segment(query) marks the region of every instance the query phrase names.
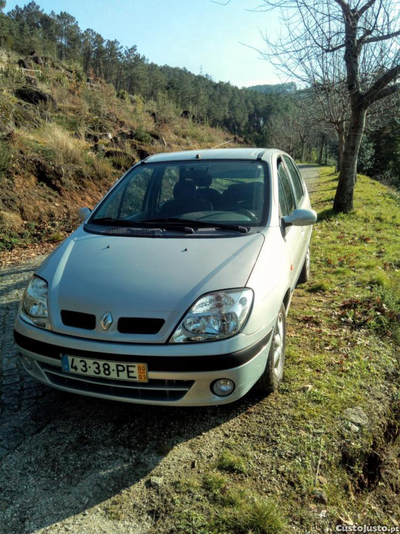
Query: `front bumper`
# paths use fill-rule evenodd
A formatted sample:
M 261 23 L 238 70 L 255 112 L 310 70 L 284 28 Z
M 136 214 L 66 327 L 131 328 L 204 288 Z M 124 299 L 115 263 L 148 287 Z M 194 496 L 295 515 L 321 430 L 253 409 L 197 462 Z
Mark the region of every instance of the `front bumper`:
M 14 336 L 25 370 L 38 381 L 61 390 L 89 396 L 142 404 L 192 406 L 204 406 L 230 403 L 236 401 L 248 392 L 261 375 L 265 368 L 272 336 L 272 328 L 249 347 L 231 353 L 204 356 L 190 355 L 191 345 L 186 345 L 186 355 L 137 355 L 138 345 L 135 346 L 135 354 L 125 348 L 122 361 L 121 354 L 121 344 L 107 344 L 104 352 L 95 345 L 83 348 L 70 348 L 67 336 L 50 334 L 51 343 L 30 337 L 29 333 L 35 334 L 38 330 L 34 327 L 27 327 L 18 328 L 18 318 Z M 67 373 L 61 369 L 61 355 L 66 353 L 75 356 L 102 360 L 147 363 L 149 382 L 145 384 L 141 383 L 105 379 Z M 209 387 L 214 381 L 225 377 L 235 382 L 235 390 L 227 397 L 215 396 Z

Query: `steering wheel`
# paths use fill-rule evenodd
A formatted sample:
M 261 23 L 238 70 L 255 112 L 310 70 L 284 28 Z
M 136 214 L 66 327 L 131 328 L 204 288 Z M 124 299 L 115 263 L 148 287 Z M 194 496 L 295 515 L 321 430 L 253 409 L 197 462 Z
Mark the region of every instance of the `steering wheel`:
M 231 210 L 240 213 L 246 216 L 252 221 L 258 220 L 258 216 L 256 214 L 249 210 L 244 208 L 239 208 Z

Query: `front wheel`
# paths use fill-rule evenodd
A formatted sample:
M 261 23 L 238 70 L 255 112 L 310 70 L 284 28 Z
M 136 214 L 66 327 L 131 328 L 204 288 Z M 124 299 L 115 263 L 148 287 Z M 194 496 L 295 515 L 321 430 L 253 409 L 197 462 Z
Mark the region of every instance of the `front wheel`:
M 282 304 L 278 314 L 273 333 L 273 337 L 265 370 L 256 384 L 256 390 L 262 393 L 266 394 L 277 391 L 283 377 L 283 372 L 285 356 L 286 317 L 286 312 L 284 304 Z

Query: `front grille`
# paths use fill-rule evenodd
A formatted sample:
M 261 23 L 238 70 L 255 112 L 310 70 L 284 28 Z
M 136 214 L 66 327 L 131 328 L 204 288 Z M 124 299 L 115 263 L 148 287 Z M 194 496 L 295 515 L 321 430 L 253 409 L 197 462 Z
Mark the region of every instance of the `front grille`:
M 165 322 L 163 319 L 143 318 L 120 318 L 118 322 L 118 330 L 120 333 L 135 334 L 148 334 L 153 335 L 159 332 L 161 328 Z
M 152 335 L 157 334 L 165 323 L 164 319 L 144 318 L 128 318 L 120 318 L 118 321 L 118 330 L 120 333 L 131 334 L 147 334 Z M 86 313 L 65 310 L 61 310 L 61 317 L 64 325 L 81 329 L 94 330 L 96 326 L 96 319 L 95 315 Z
M 64 387 L 77 392 L 85 392 L 124 399 L 140 399 L 148 401 L 176 401 L 182 399 L 190 389 L 195 381 L 150 379 L 148 383 L 121 381 L 92 377 L 73 375 L 63 372 L 61 368 L 48 365 L 44 363 L 38 363 L 50 382 L 56 386 Z
M 94 330 L 96 326 L 96 319 L 95 315 L 84 313 L 72 311 L 62 310 L 61 313 L 61 317 L 64 325 L 77 328 L 90 330 Z

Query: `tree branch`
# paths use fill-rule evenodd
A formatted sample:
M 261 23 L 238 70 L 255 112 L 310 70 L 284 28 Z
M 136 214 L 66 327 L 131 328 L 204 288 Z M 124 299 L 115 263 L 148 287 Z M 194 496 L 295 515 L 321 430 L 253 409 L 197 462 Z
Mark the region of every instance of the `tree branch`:
M 360 17 L 371 7 L 375 4 L 376 0 L 370 0 L 359 10 L 358 11 Z
M 326 53 L 331 53 L 341 49 L 345 47 L 346 46 L 345 43 L 342 43 L 342 44 L 332 47 L 326 48 L 322 48 L 322 50 Z
M 392 38 L 400 35 L 400 30 L 393 32 L 393 33 L 375 37 L 367 38 L 364 40 L 362 44 L 367 44 L 381 41 L 388 40 Z
M 358 41 L 358 45 L 359 49 L 363 45 L 365 40 L 376 31 L 377 26 L 380 15 L 382 5 L 381 3 L 378 9 L 375 14 L 374 21 L 370 28 L 365 28 L 365 31 L 361 38 Z M 367 25 L 367 20 L 366 23 Z
M 372 103 L 379 99 L 384 98 L 384 96 L 380 96 L 385 88 L 389 89 L 392 87 L 387 87 L 392 81 L 396 80 L 397 77 L 400 76 L 400 65 L 397 65 L 389 70 L 374 82 L 374 83 L 370 88 L 362 97 L 362 101 L 364 105 L 368 106 Z
M 377 101 L 397 93 L 400 92 L 400 84 L 398 83 L 399 84 L 392 85 L 382 90 L 377 94 L 375 99 L 374 102 L 378 102 Z

